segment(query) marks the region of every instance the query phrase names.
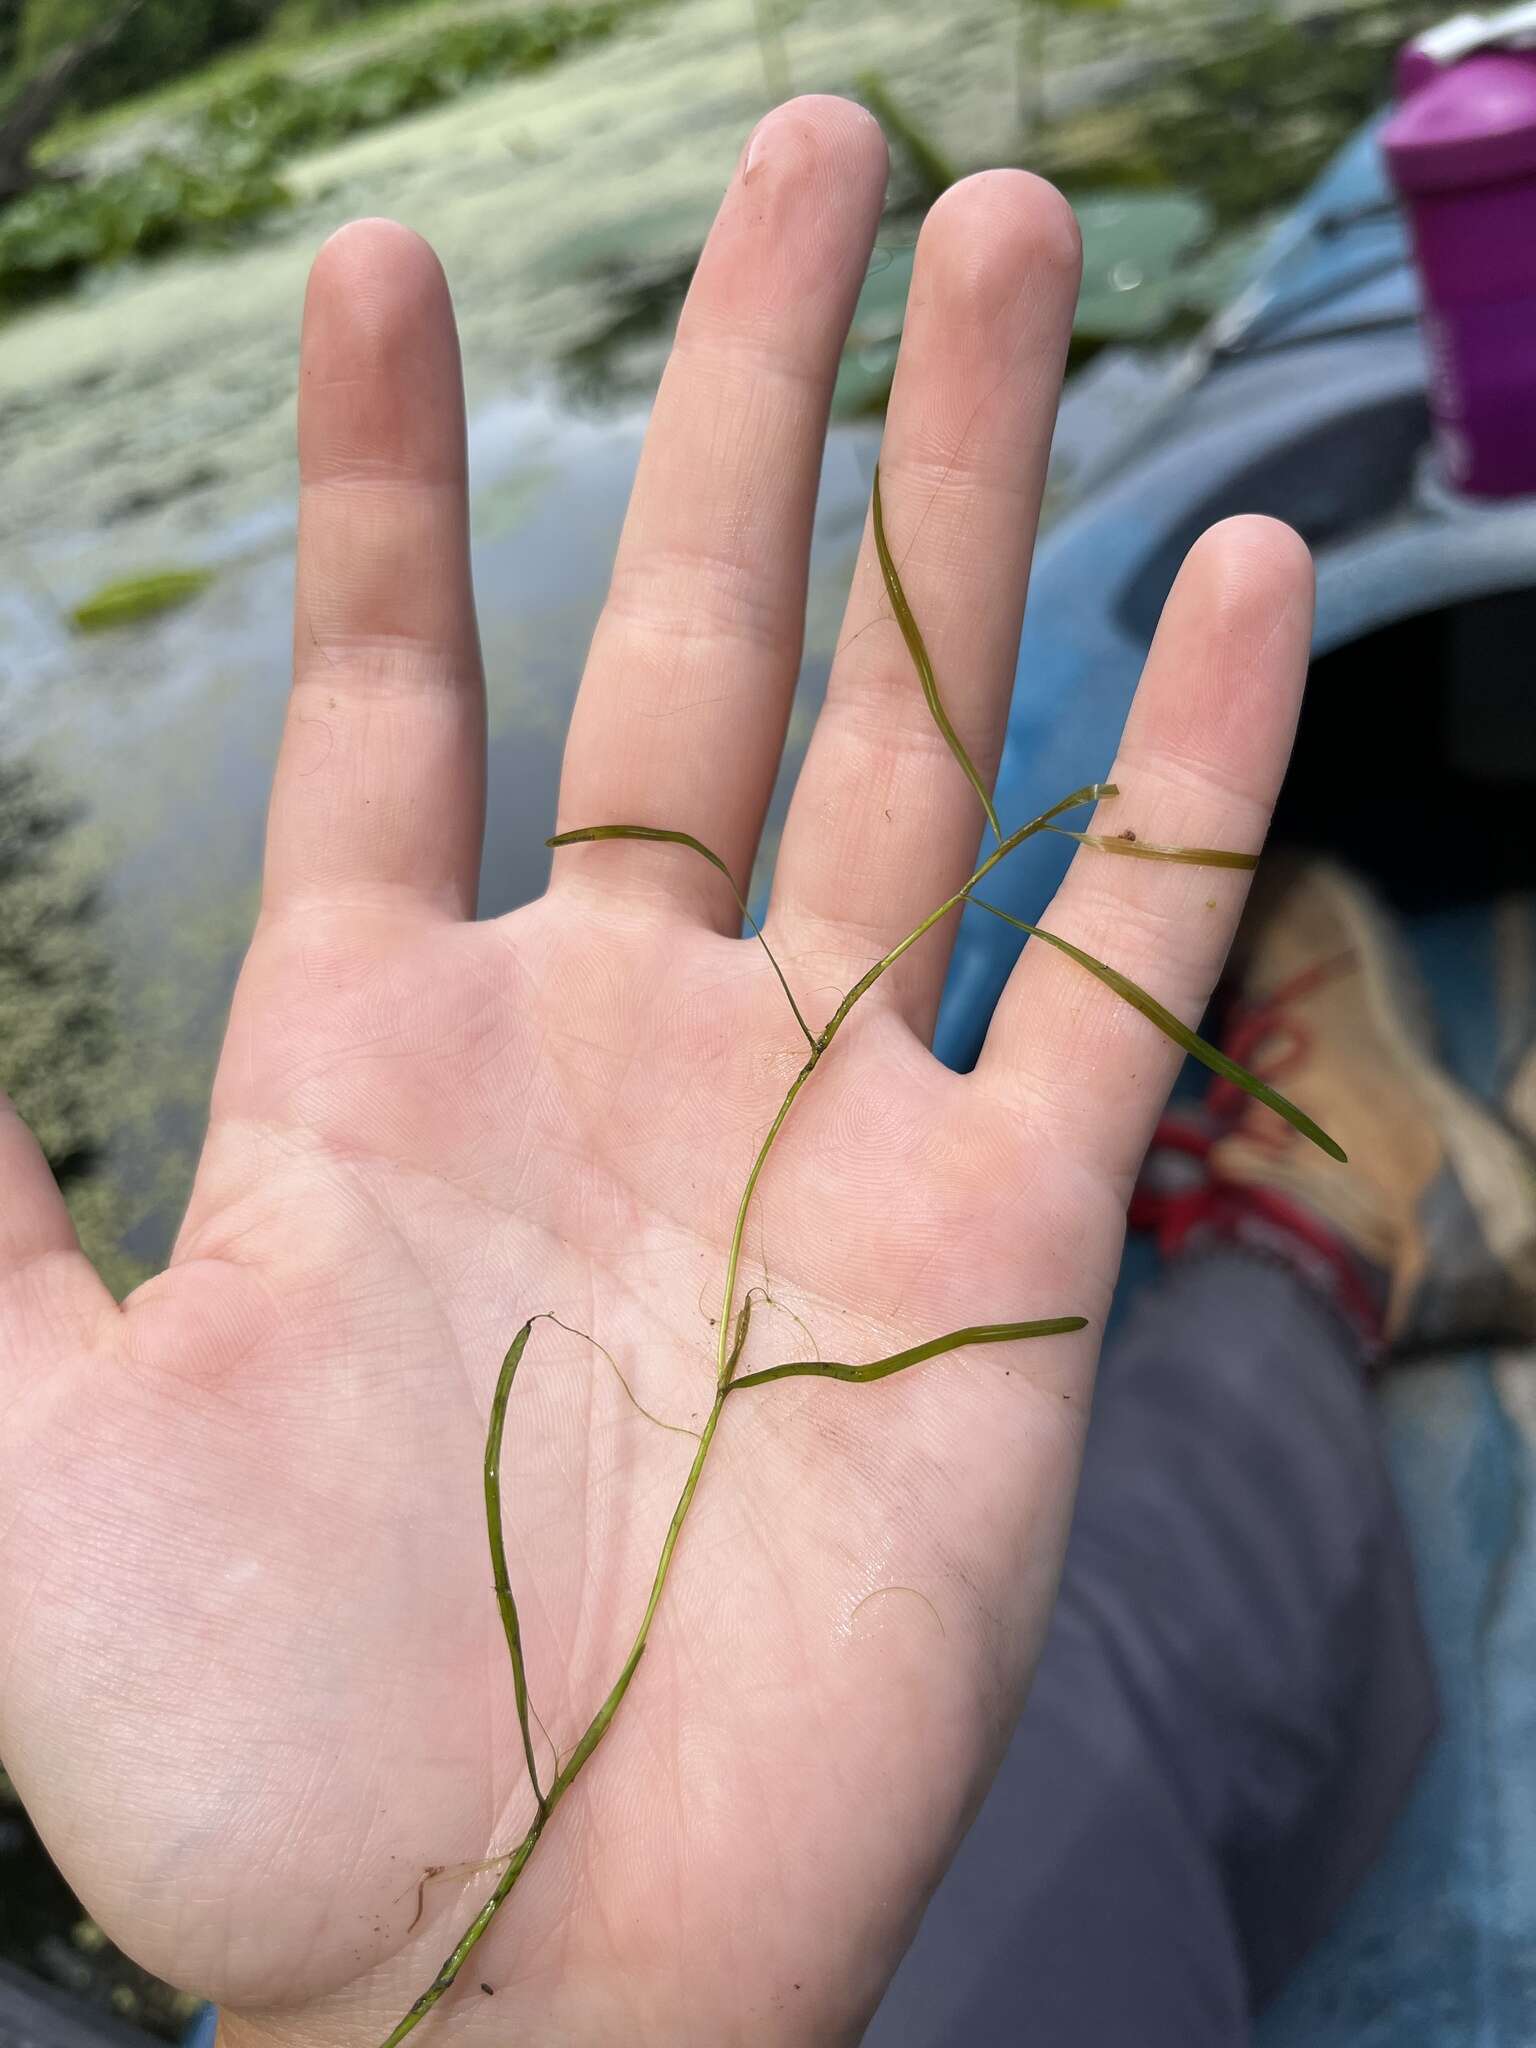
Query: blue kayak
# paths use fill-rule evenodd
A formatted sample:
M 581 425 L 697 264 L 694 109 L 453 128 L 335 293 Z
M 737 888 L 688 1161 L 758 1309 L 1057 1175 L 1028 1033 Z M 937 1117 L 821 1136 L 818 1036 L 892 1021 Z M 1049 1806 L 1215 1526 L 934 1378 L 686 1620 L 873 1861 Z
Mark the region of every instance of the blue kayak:
M 1438 999 L 1448 1058 L 1470 1086 L 1495 1093 L 1498 1056 L 1490 898 L 1512 889 L 1536 892 L 1536 843 L 1524 808 L 1536 780 L 1536 501 L 1472 504 L 1443 487 L 1431 447 L 1416 289 L 1403 222 L 1385 185 L 1374 125 L 1347 148 L 1271 240 L 1246 288 L 1191 354 L 1166 367 L 1076 479 L 1037 554 L 997 803 L 1010 824 L 1106 773 L 1160 608 L 1187 547 L 1213 521 L 1236 512 L 1269 512 L 1297 526 L 1317 555 L 1319 598 L 1309 703 L 1276 826 L 1277 838 L 1326 848 L 1368 872 L 1401 912 Z M 1536 2041 L 1536 1519 L 1530 1516 L 1536 1424 L 1536 1364 L 1466 1354 L 1388 1376 L 1380 1400 L 1442 1682 L 1445 1729 L 1381 1861 L 1334 1933 L 1314 1953 L 1260 2024 L 1263 2048 L 1513 2048 Z M 955 1067 L 970 1065 L 1018 948 L 1006 926 L 974 912 L 962 924 L 940 1024 L 939 1051 Z M 1038 918 L 1064 870 L 1070 849 L 1043 837 L 1021 851 L 989 891 L 1019 917 Z M 1121 1294 L 1151 1268 L 1133 1249 Z

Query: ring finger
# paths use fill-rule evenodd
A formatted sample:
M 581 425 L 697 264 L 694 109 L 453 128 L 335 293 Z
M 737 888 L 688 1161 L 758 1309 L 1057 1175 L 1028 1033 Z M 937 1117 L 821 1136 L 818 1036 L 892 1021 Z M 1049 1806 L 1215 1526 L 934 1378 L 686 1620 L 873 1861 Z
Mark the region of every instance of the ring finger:
M 950 189 L 931 211 L 919 241 L 904 335 L 882 449 L 881 480 L 887 538 L 953 726 L 988 785 L 998 758 L 1014 673 L 1028 572 L 1080 271 L 1077 224 L 1061 195 L 1029 173 L 1006 171 L 973 176 Z M 786 826 L 775 878 L 770 928 L 811 981 L 843 978 L 896 942 L 971 871 L 983 821 L 981 803 L 933 720 L 887 594 L 870 528 L 863 539 L 840 649 Z M 893 1003 L 923 1035 L 930 1034 L 952 934 L 940 929 L 888 974 L 870 999 Z

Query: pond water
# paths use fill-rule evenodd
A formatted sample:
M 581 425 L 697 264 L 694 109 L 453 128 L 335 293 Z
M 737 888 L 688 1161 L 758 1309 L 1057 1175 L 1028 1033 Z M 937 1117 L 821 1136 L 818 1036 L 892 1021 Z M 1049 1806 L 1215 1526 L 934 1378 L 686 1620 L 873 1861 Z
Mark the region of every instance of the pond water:
M 562 735 L 605 584 L 654 382 L 686 274 L 747 131 L 771 95 L 749 0 L 676 0 L 610 43 L 288 167 L 298 204 L 271 230 L 238 248 L 91 279 L 74 297 L 0 328 L 0 426 L 10 487 L 0 505 L 0 736 L 6 757 L 33 761 L 74 812 L 69 855 L 98 878 L 91 930 L 110 981 L 114 1030 L 57 1046 L 51 1064 L 95 1061 L 77 1150 L 94 1163 L 76 1204 L 87 1239 L 121 1286 L 163 1259 L 187 1185 L 227 998 L 254 910 L 265 800 L 286 688 L 293 531 L 292 393 L 303 279 L 315 246 L 345 218 L 386 211 L 427 233 L 444 259 L 459 310 L 470 402 L 475 565 L 490 692 L 492 795 L 482 909 L 496 913 L 541 889 Z M 848 89 L 870 65 L 962 163 L 1009 158 L 1020 114 L 1007 80 L 1018 16 L 1007 0 L 975 0 L 931 12 L 858 0 L 814 0 L 789 27 L 780 53 L 795 88 Z M 833 428 L 816 531 L 804 676 L 785 763 L 791 773 L 829 663 L 873 464 L 876 428 L 853 422 Z M 180 611 L 91 637 L 70 626 L 71 609 L 110 581 L 169 568 L 215 570 L 208 591 Z M 1071 100 L 1132 61 L 1126 30 L 1088 42 L 1067 33 L 1056 91 Z M 3 1074 L 27 1109 L 28 1075 Z

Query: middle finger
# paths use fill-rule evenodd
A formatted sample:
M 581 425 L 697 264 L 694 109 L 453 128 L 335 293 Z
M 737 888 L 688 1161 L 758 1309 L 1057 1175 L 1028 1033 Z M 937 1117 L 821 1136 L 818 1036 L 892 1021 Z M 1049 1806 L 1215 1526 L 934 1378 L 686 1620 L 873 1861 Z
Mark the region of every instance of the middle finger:
M 606 603 L 573 715 L 559 802 L 560 830 L 620 821 L 688 832 L 714 849 L 744 888 L 779 760 L 800 657 L 811 527 L 833 380 L 877 224 L 886 174 L 885 147 L 873 118 L 849 101 L 807 97 L 776 109 L 756 128 L 701 256 L 652 417 Z M 731 934 L 741 915 L 723 879 L 678 845 L 624 842 L 561 854 L 555 886 L 584 886 L 700 918 Z

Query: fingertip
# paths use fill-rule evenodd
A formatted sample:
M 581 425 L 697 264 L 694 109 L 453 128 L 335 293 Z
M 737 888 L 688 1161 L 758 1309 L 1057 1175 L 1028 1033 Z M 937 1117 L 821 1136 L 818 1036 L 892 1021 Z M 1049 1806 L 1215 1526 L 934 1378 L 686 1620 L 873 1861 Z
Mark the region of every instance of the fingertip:
M 1236 786 L 1270 794 L 1291 744 L 1308 668 L 1313 622 L 1313 572 L 1310 553 L 1298 534 L 1282 521 L 1255 514 L 1226 519 L 1206 531 L 1191 547 L 1167 598 L 1122 742 L 1122 759 L 1176 761 L 1202 776 L 1220 775 Z
M 884 134 L 874 115 L 856 100 L 833 94 L 803 94 L 776 105 L 754 127 L 743 152 L 741 172 L 743 184 L 753 182 L 770 164 L 788 161 L 878 171 L 883 179 L 889 161 Z
M 731 314 L 748 303 L 773 310 L 790 303 L 803 306 L 807 291 L 832 291 L 850 314 L 876 231 L 885 190 L 888 162 L 884 137 L 872 116 L 856 102 L 830 95 L 804 95 L 775 107 L 759 121 L 748 139 L 718 223 L 701 256 L 700 275 L 708 278 L 717 313 Z M 807 250 L 819 251 L 819 260 L 807 266 Z
M 389 219 L 362 219 L 342 227 L 323 244 L 312 266 L 305 305 L 300 381 L 300 462 L 305 481 L 364 471 L 430 481 L 441 474 L 457 482 L 463 470 L 462 386 L 457 333 L 446 276 L 432 246 L 413 231 Z
M 1242 514 L 1223 519 L 1203 533 L 1188 552 L 1175 587 L 1193 582 L 1203 603 L 1218 620 L 1238 623 L 1277 618 L 1289 612 L 1305 611 L 1309 628 L 1315 578 L 1313 560 L 1307 544 L 1292 526 L 1268 515 Z
M 989 267 L 1010 273 L 1017 283 L 1040 267 L 1075 279 L 1081 268 L 1082 237 L 1075 213 L 1061 191 L 1043 177 L 1024 169 L 999 167 L 976 172 L 956 181 L 934 202 L 923 225 L 922 236 L 930 241 L 955 239 L 984 253 Z
M 344 224 L 324 240 L 311 267 L 309 285 L 311 297 L 336 295 L 342 305 L 366 307 L 391 298 L 446 291 L 446 275 L 430 242 L 403 224 L 387 217 L 363 217 Z
M 311 267 L 304 309 L 303 355 L 305 379 L 388 367 L 403 348 L 432 343 L 453 330 L 451 299 L 444 271 L 431 245 L 415 232 L 392 220 L 370 217 L 338 228 L 321 246 Z
M 1045 180 L 1024 170 L 1001 169 L 979 172 L 950 186 L 931 207 L 921 232 L 914 285 L 940 309 L 946 327 L 983 334 L 1002 322 L 1017 323 L 1021 301 L 1028 301 L 1028 327 L 1043 343 L 1049 332 L 1054 369 L 1059 373 L 1058 353 L 1065 350 L 1081 277 L 1081 239 L 1076 217 L 1064 197 Z

